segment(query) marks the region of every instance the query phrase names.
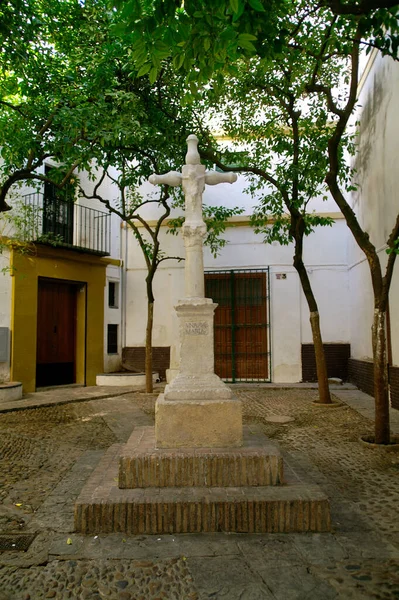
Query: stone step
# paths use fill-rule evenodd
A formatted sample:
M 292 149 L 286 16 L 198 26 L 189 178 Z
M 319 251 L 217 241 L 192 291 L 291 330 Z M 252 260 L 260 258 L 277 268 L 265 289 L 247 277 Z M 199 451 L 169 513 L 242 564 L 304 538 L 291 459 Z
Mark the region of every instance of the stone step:
M 297 479 L 285 485 L 277 486 L 210 488 L 154 488 L 122 489 L 117 488 L 118 458 L 122 449 L 122 445 L 114 445 L 108 450 L 83 489 L 75 504 L 75 532 L 87 534 L 121 532 L 132 534 L 154 534 L 228 531 L 241 533 L 323 532 L 330 531 L 330 513 L 328 499 L 318 486 L 305 484 Z
M 159 487 L 227 487 L 279 485 L 283 482 L 283 460 L 278 449 L 267 441 L 266 437 L 261 432 L 251 432 L 248 428 L 244 428 L 243 446 L 238 448 L 194 448 L 160 449 L 155 448 L 155 435 L 153 427 L 141 427 L 134 430 L 129 440 L 122 450 L 119 460 L 119 487 L 123 489 Z
M 129 386 L 142 386 L 146 384 L 146 376 L 144 372 L 143 373 L 131 372 L 124 371 L 122 372 L 106 373 L 98 374 L 96 377 L 96 386 L 114 386 L 118 387 Z M 160 381 L 158 372 L 153 372 L 152 376 L 153 384 Z

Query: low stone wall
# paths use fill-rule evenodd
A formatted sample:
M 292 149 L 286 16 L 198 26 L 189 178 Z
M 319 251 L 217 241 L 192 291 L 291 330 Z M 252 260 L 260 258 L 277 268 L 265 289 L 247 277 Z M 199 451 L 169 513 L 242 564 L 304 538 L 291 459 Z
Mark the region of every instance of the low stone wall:
M 350 358 L 348 362 L 349 370 L 349 381 L 357 386 L 360 390 L 374 397 L 374 386 L 373 363 L 370 361 L 359 360 Z M 399 367 L 393 366 L 389 366 L 389 376 L 391 399 L 392 407 L 399 410 Z
M 22 384 L 19 382 L 8 382 L 0 384 L 0 404 L 17 400 L 21 399 L 23 391 Z
M 374 395 L 374 387 L 373 364 L 371 361 L 358 360 L 351 357 L 348 362 L 349 372 L 349 381 L 357 386 L 361 390 L 366 393 L 372 396 Z
M 125 347 L 122 351 L 122 367 L 128 370 L 138 372 L 145 372 L 145 347 Z M 159 373 L 159 375 L 162 381 L 166 381 L 166 369 L 169 369 L 170 363 L 170 347 L 153 347 L 153 370 Z
M 389 371 L 389 375 L 391 391 L 391 399 L 392 407 L 399 410 L 399 367 L 390 367 Z

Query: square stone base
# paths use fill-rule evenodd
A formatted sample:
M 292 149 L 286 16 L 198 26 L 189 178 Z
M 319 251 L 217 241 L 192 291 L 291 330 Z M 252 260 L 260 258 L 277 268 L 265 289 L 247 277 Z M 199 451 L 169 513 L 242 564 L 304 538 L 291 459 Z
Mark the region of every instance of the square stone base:
M 328 532 L 331 528 L 329 502 L 326 496 L 317 485 L 304 483 L 292 472 L 288 473 L 286 485 L 250 487 L 209 488 L 205 487 L 119 489 L 117 482 L 119 457 L 122 451 L 122 445 L 114 445 L 106 453 L 84 487 L 75 504 L 75 532 L 90 534 L 121 532 L 131 534 L 152 534 L 213 532 L 264 533 L 301 532 Z
M 166 400 L 162 393 L 157 399 L 155 411 L 155 432 L 156 448 L 163 448 L 199 447 L 210 448 L 237 447 L 242 446 L 242 409 L 241 402 L 235 399 L 175 400 Z
M 264 435 L 256 429 L 244 427 L 243 446 L 224 448 L 156 448 L 154 427 L 140 427 L 135 429 L 123 449 L 119 458 L 119 489 L 180 487 L 239 487 L 279 485 L 283 483 L 283 460 L 281 454 L 275 444 L 270 443 Z

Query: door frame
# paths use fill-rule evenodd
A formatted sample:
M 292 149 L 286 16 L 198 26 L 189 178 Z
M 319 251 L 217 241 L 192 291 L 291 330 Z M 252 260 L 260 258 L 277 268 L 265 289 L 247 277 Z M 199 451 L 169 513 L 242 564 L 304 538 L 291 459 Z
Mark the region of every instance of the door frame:
M 266 310 L 265 314 L 266 340 L 266 350 L 267 370 L 268 376 L 259 378 L 237 377 L 235 374 L 234 362 L 235 358 L 234 346 L 234 323 L 232 323 L 232 350 L 231 354 L 232 360 L 232 378 L 223 378 L 223 380 L 229 383 L 252 382 L 263 382 L 270 383 L 272 374 L 272 354 L 271 323 L 271 309 L 270 286 L 270 270 L 268 266 L 261 269 L 250 269 L 234 268 L 210 271 L 205 271 L 204 276 L 218 276 L 234 276 L 234 274 L 264 274 L 266 291 L 265 296 L 265 305 Z M 234 306 L 232 310 L 234 315 Z
M 63 248 L 55 248 L 37 244 L 35 256 L 23 254 L 16 251 L 11 251 L 11 265 L 13 269 L 12 281 L 11 346 L 11 377 L 13 381 L 21 381 L 25 393 L 36 391 L 36 352 L 38 277 L 63 280 L 79 284 L 81 288 L 77 295 L 77 322 L 78 326 L 76 363 L 77 367 L 76 382 L 81 385 L 96 386 L 96 376 L 104 371 L 104 292 L 108 260 Z

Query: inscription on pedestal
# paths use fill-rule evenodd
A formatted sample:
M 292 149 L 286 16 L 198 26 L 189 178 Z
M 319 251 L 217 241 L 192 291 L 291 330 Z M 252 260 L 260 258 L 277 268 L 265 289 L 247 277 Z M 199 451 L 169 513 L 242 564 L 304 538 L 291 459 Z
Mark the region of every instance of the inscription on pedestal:
M 190 335 L 208 335 L 209 331 L 209 324 L 206 322 L 186 322 L 185 325 L 185 334 Z

